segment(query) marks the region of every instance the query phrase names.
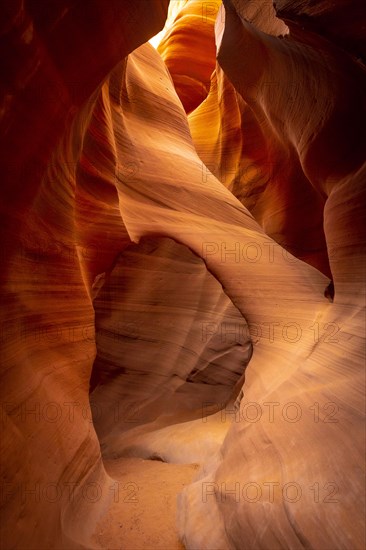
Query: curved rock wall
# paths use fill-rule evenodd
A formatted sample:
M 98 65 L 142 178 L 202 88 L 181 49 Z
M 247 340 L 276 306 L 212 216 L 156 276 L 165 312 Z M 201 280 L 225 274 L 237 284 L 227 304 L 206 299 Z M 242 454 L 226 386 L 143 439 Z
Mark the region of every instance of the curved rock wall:
M 120 219 L 116 192 L 100 173 L 98 161 L 106 150 L 103 166 L 109 165 L 111 148 L 107 145 L 92 156 L 98 175 L 90 174 L 86 185 L 88 138 L 83 142 L 95 106 L 104 102 L 98 87 L 116 63 L 162 28 L 169 1 L 123 2 L 90 2 L 87 7 L 79 2 L 21 2 L 10 0 L 2 6 L 0 58 L 2 68 L 1 113 L 2 197 L 1 203 L 2 247 L 1 293 L 1 451 L 2 473 L 1 498 L 1 547 L 6 548 L 42 548 L 90 547 L 90 537 L 111 496 L 108 477 L 102 464 L 98 439 L 93 428 L 88 392 L 91 369 L 96 352 L 90 282 L 96 274 L 110 267 L 118 234 L 118 253 L 128 239 Z M 91 234 L 90 221 L 95 228 Z M 117 206 L 113 213 L 113 200 Z
M 190 41 L 185 39 L 185 18 L 198 17 L 198 2 L 188 2 L 160 47 L 165 61 L 147 41 L 163 27 L 169 2 L 92 2 L 86 6 L 76 2 L 7 2 L 1 29 L 1 59 L 4 66 L 1 119 L 3 163 L 2 238 L 3 259 L 2 286 L 2 542 L 4 548 L 90 548 L 95 522 L 107 511 L 113 479 L 105 472 L 102 457 L 134 456 L 202 466 L 197 478 L 178 498 L 178 526 L 185 548 L 364 548 L 364 496 L 363 485 L 365 228 L 363 223 L 365 163 L 364 69 L 358 21 L 352 35 L 349 12 L 338 44 L 335 39 L 339 24 L 339 9 L 329 2 L 279 2 L 274 10 L 270 2 L 225 1 L 216 21 L 217 64 L 215 69 L 212 14 L 207 34 L 200 21 L 195 36 L 210 46 L 209 62 L 192 64 L 197 82 L 208 82 L 208 67 L 214 70 L 206 100 L 198 100 L 191 85 L 180 89 L 169 61 L 187 78 Z M 132 426 L 110 414 L 130 403 L 141 414 Z M 363 10 L 355 0 L 348 9 L 362 21 Z M 331 276 L 334 283 L 334 300 L 324 296 Z M 232 340 L 221 341 L 228 324 L 235 328 Z M 244 340 L 236 334 L 236 324 L 246 327 Z M 211 339 L 201 337 L 206 322 Z M 185 93 L 195 100 L 187 107 Z
M 221 4 L 221 0 L 213 2 L 202 2 L 202 0 L 188 0 L 178 13 L 171 27 L 159 44 L 158 49 L 172 77 L 176 91 L 181 100 L 186 112 L 189 113 L 201 103 L 207 95 L 210 87 L 210 78 L 215 66 L 214 24 Z
M 243 382 L 243 373 L 252 353 L 248 325 L 224 293 L 219 283 L 207 271 L 203 262 L 184 247 L 168 239 L 154 239 L 144 241 L 125 250 L 94 302 L 96 314 L 96 343 L 98 352 L 93 368 L 91 401 L 95 424 L 104 456 L 133 455 L 139 437 L 138 456 L 149 456 L 149 450 L 144 451 L 141 441 L 142 434 L 166 426 L 197 418 L 219 403 L 223 406 L 238 392 Z

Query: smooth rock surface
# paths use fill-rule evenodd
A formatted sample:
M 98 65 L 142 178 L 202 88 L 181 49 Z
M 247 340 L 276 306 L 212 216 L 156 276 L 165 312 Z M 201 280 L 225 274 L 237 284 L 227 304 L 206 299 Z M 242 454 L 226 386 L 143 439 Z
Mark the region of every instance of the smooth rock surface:
M 197 550 L 259 548 L 364 549 L 364 463 L 365 267 L 365 78 L 363 28 L 366 17 L 361 3 L 301 0 L 281 2 L 225 0 L 220 10 L 217 3 L 185 2 L 156 51 L 147 41 L 165 27 L 168 0 L 20 2 L 9 0 L 4 6 L 0 28 L 2 189 L 1 350 L 1 544 L 4 549 L 80 549 L 124 547 L 131 539 L 120 535 L 116 520 L 137 525 L 123 498 L 116 501 L 114 488 L 133 472 L 143 485 L 147 501 L 139 506 L 147 526 L 137 530 L 143 546 L 165 544 Z M 177 495 L 177 521 L 157 517 L 153 499 L 159 477 L 169 470 L 166 489 L 159 486 L 159 510 Z M 160 539 L 151 518 L 161 522 Z M 334 285 L 334 298 L 329 294 L 330 278 Z M 206 8 L 207 22 L 198 16 Z

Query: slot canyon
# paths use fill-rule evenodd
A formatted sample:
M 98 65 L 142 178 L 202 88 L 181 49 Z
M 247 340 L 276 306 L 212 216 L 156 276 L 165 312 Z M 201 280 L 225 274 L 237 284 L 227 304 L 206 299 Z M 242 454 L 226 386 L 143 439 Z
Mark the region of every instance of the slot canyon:
M 1 511 L 0 550 L 276 550 L 363 550 L 365 546 L 365 406 L 366 2 L 358 0 L 2 0 L 0 16 L 1 254 Z

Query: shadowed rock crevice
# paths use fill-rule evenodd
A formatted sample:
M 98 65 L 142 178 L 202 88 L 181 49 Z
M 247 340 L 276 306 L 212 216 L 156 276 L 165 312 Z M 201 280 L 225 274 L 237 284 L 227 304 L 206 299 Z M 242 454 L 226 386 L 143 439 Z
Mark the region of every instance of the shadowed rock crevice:
M 252 346 L 247 322 L 224 293 L 221 286 L 206 269 L 204 262 L 184 246 L 169 239 L 141 239 L 140 244 L 129 246 L 120 256 L 94 301 L 97 353 L 92 372 L 91 403 L 96 431 L 100 439 L 103 453 L 108 456 L 117 450 L 122 453 L 124 432 L 152 423 L 159 427 L 207 416 L 209 403 L 216 413 L 235 397 L 240 383 L 244 382 L 244 372 L 252 354 Z

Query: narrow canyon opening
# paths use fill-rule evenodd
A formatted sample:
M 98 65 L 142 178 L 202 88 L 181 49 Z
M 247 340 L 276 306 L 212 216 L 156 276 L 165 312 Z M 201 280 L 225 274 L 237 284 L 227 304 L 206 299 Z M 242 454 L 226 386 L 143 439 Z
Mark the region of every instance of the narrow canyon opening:
M 193 479 L 199 469 L 217 454 L 232 420 L 236 399 L 244 381 L 244 373 L 253 351 L 248 325 L 215 278 L 208 272 L 202 259 L 193 254 L 188 248 L 170 239 L 142 239 L 139 244 L 127 247 L 117 260 L 112 271 L 105 277 L 94 300 L 97 353 L 91 376 L 90 400 L 94 423 L 106 469 L 113 481 L 111 486 L 115 492 L 111 511 L 97 528 L 96 538 L 105 548 L 113 544 L 130 548 L 181 548 L 175 523 L 177 494 Z

